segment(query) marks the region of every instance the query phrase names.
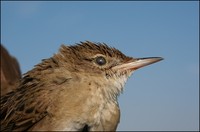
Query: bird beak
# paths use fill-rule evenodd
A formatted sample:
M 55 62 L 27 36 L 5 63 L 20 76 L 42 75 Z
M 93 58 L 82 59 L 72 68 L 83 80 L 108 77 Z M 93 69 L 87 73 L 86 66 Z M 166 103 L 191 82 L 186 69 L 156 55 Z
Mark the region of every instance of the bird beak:
M 149 57 L 147 58 L 138 58 L 134 59 L 136 58 L 129 60 L 130 61 L 123 63 L 125 64 L 118 65 L 114 67 L 113 66 L 113 70 L 120 70 L 124 71 L 125 70 L 129 70 L 133 71 L 142 67 L 155 63 L 164 59 L 160 57 Z

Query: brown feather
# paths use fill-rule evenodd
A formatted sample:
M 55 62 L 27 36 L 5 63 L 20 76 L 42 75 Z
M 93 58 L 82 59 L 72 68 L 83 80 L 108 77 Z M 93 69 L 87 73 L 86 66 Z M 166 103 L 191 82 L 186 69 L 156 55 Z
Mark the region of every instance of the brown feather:
M 118 104 L 116 99 L 121 91 L 113 86 L 109 82 L 105 82 L 106 86 L 101 89 L 101 80 L 112 78 L 114 73 L 110 70 L 110 67 L 123 63 L 130 59 L 118 50 L 114 48 L 110 48 L 105 44 L 97 44 L 87 41 L 73 46 L 66 46 L 62 45 L 58 53 L 49 59 L 45 59 L 31 70 L 24 74 L 17 88 L 12 92 L 1 97 L 1 131 L 7 130 L 11 131 L 12 130 L 22 131 L 29 130 L 60 130 L 55 121 L 52 125 L 53 120 L 58 121 L 65 119 L 66 121 L 70 119 L 74 120 L 78 123 L 77 130 L 83 129 L 100 130 L 115 130 L 119 121 L 119 111 Z M 105 56 L 108 62 L 105 66 L 100 67 L 94 64 L 94 59 L 98 54 Z M 85 111 L 84 107 L 88 107 L 88 115 L 82 117 L 82 115 Z M 95 81 L 89 80 L 98 75 L 103 77 Z M 100 118 L 105 118 L 99 126 L 95 126 L 102 120 Z M 88 100 L 92 101 L 94 99 L 101 102 L 97 103 L 95 100 L 91 104 Z M 93 121 L 95 116 L 99 117 L 96 121 Z M 97 98 L 93 95 L 97 93 Z M 83 78 L 78 75 L 82 74 Z M 100 92 L 103 96 L 99 96 Z M 88 121 L 88 125 L 84 123 Z M 98 112 L 99 109 L 103 111 Z M 49 124 L 49 126 L 45 126 Z
M 21 78 L 21 73 L 19 64 L 16 58 L 10 55 L 8 51 L 1 45 L 1 65 L 0 63 L 1 69 L 1 95 L 3 95 L 11 91 L 16 88 L 16 82 L 18 82 Z

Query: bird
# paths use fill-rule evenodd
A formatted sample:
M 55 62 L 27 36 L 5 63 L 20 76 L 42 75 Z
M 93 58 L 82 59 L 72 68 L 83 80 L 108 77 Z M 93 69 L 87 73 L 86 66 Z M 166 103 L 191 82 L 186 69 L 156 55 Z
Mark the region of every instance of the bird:
M 0 64 L 1 68 L 1 96 L 7 93 L 12 91 L 12 90 L 17 87 L 15 86 L 17 82 L 21 79 L 21 72 L 19 63 L 17 59 L 13 56 L 9 54 L 9 53 L 3 45 L 1 43 L 0 47 L 1 45 L 1 66 Z
M 31 70 L 25 73 L 17 86 L 17 88 L 1 97 L 1 131 L 116 131 L 118 125 L 120 121 L 120 110 L 118 102 L 118 96 L 122 93 L 125 84 L 134 71 L 140 68 L 162 60 L 162 57 L 135 58 L 127 56 L 117 49 L 113 47 L 111 47 L 104 43 L 87 41 L 81 42 L 71 45 L 61 45 L 59 51 L 49 58 L 44 59 Z

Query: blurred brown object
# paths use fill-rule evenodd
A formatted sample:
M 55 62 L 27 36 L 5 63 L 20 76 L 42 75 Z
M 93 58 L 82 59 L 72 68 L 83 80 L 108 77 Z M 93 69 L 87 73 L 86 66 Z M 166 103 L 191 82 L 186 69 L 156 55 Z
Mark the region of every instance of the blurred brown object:
M 13 90 L 12 89 L 16 88 L 17 82 L 17 81 L 21 79 L 21 73 L 19 64 L 16 58 L 10 55 L 8 51 L 2 46 L 2 43 L 1 45 L 1 65 L 0 63 L 1 69 L 1 96 L 4 95 L 9 92 Z

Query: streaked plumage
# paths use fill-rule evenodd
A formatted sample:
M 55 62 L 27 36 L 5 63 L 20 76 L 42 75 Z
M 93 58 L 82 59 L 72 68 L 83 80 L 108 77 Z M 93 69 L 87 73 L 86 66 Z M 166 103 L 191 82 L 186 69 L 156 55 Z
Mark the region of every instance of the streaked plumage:
M 63 130 L 67 131 L 68 130 L 78 131 L 87 130 L 85 131 L 94 130 L 115 131 L 119 122 L 120 116 L 120 112 L 117 100 L 118 96 L 122 90 L 127 78 L 131 75 L 134 70 L 129 68 L 125 70 L 115 69 L 114 68 L 125 63 L 137 61 L 136 59 L 126 56 L 118 50 L 114 48 L 111 48 L 104 44 L 97 44 L 88 41 L 72 46 L 66 46 L 62 45 L 59 52 L 52 57 L 43 61 L 25 74 L 22 79 L 16 90 L 1 97 L 1 129 L 2 131 L 6 130 L 11 131 L 15 130 L 20 131 L 31 130 L 36 131 L 40 130 L 47 131 L 55 130 L 59 131 Z M 100 56 L 106 59 L 105 65 L 102 59 L 100 64 L 96 59 Z M 161 58 L 153 61 L 151 63 L 161 60 Z M 138 67 L 132 67 L 136 69 Z

